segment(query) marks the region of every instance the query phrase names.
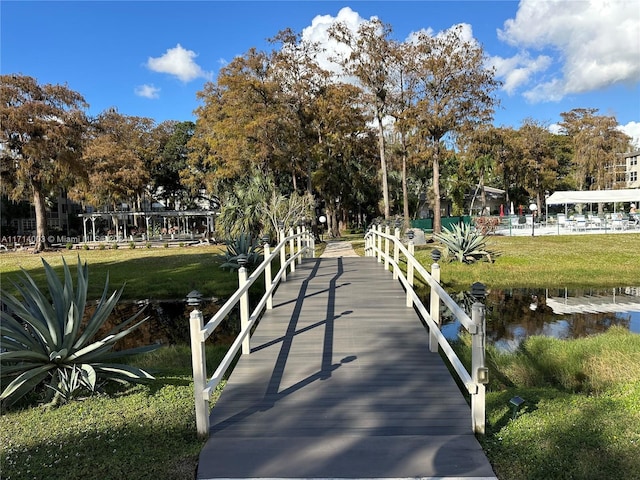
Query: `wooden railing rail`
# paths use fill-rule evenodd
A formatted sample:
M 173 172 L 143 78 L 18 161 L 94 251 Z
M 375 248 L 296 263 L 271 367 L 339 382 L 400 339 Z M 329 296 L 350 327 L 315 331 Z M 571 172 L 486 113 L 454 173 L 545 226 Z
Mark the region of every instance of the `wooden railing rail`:
M 488 371 L 485 364 L 485 347 L 486 329 L 484 304 L 480 301 L 484 296 L 484 285 L 477 283 L 472 286 L 472 294 L 476 300 L 473 305 L 471 318 L 448 294 L 440 285 L 439 254 L 432 255 L 433 261 L 430 274 L 414 257 L 414 245 L 410 239 L 407 248 L 401 243 L 399 227 L 392 236 L 390 226 L 374 225 L 365 235 L 365 256 L 376 256 L 379 263 L 384 260 L 385 269 L 393 268 L 393 278 L 399 280 L 406 290 L 407 298 L 406 306 L 415 308 L 427 325 L 429 332 L 429 343 L 431 352 L 437 352 L 439 347 L 447 358 L 458 377 L 471 396 L 471 414 L 473 431 L 484 435 L 486 418 L 485 401 L 486 382 L 488 384 Z M 472 359 L 471 372 L 468 372 L 440 330 L 440 303 L 448 307 L 453 315 L 472 336 Z M 430 310 L 426 308 L 414 289 L 414 278 L 416 273 L 420 275 L 425 283 L 430 287 Z M 406 264 L 406 276 L 401 267 L 403 257 Z M 393 256 L 389 255 L 391 243 L 393 246 Z
M 197 433 L 200 438 L 207 438 L 209 431 L 209 400 L 212 392 L 218 385 L 240 350 L 245 354 L 250 354 L 249 340 L 251 329 L 264 310 L 273 308 L 273 293 L 281 281 L 286 281 L 287 269 L 291 272 L 295 271 L 296 262 L 301 263 L 303 256 L 313 257 L 315 250 L 314 234 L 298 226 L 296 234 L 291 228 L 287 237 L 283 231 L 279 232 L 279 242 L 272 251 L 267 241 L 264 245 L 264 260 L 248 277 L 246 267 L 242 263 L 238 271 L 239 287 L 210 320 L 204 325 L 203 313 L 197 308 L 197 300 L 192 303 L 194 308 L 190 315 L 190 329 Z M 226 317 L 238 305 L 240 312 L 241 330 L 223 359 L 208 381 L 205 351 L 205 342 Z M 252 313 L 249 313 L 249 290 L 263 272 L 265 279 L 265 292 Z M 280 258 L 280 268 L 272 279 L 271 273 L 272 261 Z

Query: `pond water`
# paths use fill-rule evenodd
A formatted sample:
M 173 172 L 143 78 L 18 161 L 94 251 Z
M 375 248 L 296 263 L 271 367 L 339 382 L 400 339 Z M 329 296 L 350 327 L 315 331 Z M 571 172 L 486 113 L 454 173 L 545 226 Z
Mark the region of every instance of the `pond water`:
M 541 335 L 565 339 L 582 337 L 603 332 L 614 325 L 618 325 L 640 334 L 640 287 L 619 287 L 621 288 L 568 290 L 564 289 L 518 289 L 489 291 L 486 301 L 487 344 L 492 344 L 502 350 L 515 350 L 528 336 Z M 189 313 L 191 309 L 184 300 L 166 301 L 145 301 L 122 302 L 117 306 L 111 319 L 111 325 L 124 321 L 141 308 L 145 307 L 144 316 L 149 316 L 149 320 L 118 343 L 117 350 L 156 343 L 169 344 L 189 344 Z M 239 321 L 237 313 L 233 313 L 214 333 L 211 342 L 228 343 L 239 330 Z M 450 339 L 455 339 L 463 329 L 459 323 L 453 319 L 447 308 L 441 312 L 443 334 Z M 200 307 L 206 322 L 217 312 L 222 302 L 215 299 L 204 300 Z M 453 299 L 470 314 L 473 301 L 468 293 L 462 292 L 452 295 Z
M 622 287 L 618 288 L 599 289 L 595 288 L 570 290 L 566 289 L 516 289 L 490 291 L 486 299 L 487 344 L 492 344 L 502 350 L 512 351 L 518 347 L 523 340 L 534 335 L 549 336 L 562 339 L 578 338 L 603 332 L 615 325 L 624 327 L 635 333 L 640 333 L 640 287 Z M 457 321 L 452 320 L 450 312 L 441 312 L 443 320 L 442 332 L 447 338 L 455 339 L 463 328 Z M 453 297 L 470 315 L 472 300 L 468 293 L 459 293 Z

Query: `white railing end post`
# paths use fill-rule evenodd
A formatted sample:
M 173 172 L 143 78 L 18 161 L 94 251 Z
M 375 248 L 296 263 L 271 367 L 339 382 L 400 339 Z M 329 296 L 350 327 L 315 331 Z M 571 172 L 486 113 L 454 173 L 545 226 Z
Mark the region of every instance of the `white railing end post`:
M 204 339 L 202 337 L 203 323 L 203 316 L 201 311 L 196 307 L 190 314 L 190 332 L 194 386 L 195 413 L 197 434 L 199 438 L 204 439 L 208 437 L 209 433 L 209 400 L 203 396 L 203 392 L 206 386 L 206 359 Z
M 434 323 L 439 330 L 440 327 L 440 298 L 434 288 L 431 288 L 430 293 L 430 315 Z M 440 266 L 438 263 L 441 257 L 441 252 L 437 249 L 433 249 L 431 255 L 433 262 L 431 269 L 431 276 L 435 283 L 440 283 Z M 438 352 L 438 342 L 436 334 L 432 331 L 430 334 L 430 338 L 429 343 L 431 352 Z
M 264 274 L 265 284 L 265 292 L 269 291 L 271 287 L 272 283 L 272 279 L 271 260 L 265 266 Z M 265 260 L 269 258 L 271 254 L 269 240 L 268 235 L 263 238 L 264 243 L 263 250 Z M 272 293 L 268 295 L 266 302 L 266 309 L 269 310 L 273 309 L 273 297 Z
M 486 288 L 482 283 L 476 282 L 471 286 L 471 293 L 475 300 L 472 307 L 472 315 L 471 319 L 475 327 L 475 332 L 472 332 L 472 359 L 471 372 L 472 378 L 477 388 L 476 394 L 471 396 L 472 412 L 472 424 L 474 433 L 485 434 L 486 412 L 486 405 L 485 398 L 486 390 L 485 386 L 488 382 L 488 370 L 485 364 L 485 349 L 486 329 L 485 306 L 482 302 L 486 294 Z

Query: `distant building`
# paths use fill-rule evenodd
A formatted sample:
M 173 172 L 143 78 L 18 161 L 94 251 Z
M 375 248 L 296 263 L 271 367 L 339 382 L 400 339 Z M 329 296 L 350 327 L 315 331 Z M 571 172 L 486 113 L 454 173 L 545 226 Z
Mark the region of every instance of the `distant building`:
M 630 153 L 624 155 L 625 165 L 625 176 L 626 188 L 640 188 L 640 150 Z

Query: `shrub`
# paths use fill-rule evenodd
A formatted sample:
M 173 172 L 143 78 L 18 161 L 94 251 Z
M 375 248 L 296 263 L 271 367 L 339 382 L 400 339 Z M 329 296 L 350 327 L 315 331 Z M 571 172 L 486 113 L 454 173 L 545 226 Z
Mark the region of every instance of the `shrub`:
M 2 326 L 0 338 L 1 388 L 0 400 L 3 407 L 7 407 L 42 385 L 52 389 L 52 405 L 65 401 L 73 397 L 78 389 L 95 390 L 97 380 L 122 382 L 139 382 L 154 378 L 146 372 L 136 367 L 109 362 L 114 358 L 149 351 L 159 346 L 155 345 L 114 352 L 113 348 L 116 342 L 138 327 L 145 319 L 137 320 L 143 309 L 99 338 L 99 330 L 108 319 L 122 293 L 123 287 L 108 296 L 108 278 L 101 299 L 92 314 L 84 321 L 87 301 L 88 279 L 88 265 L 82 264 L 78 256 L 77 271 L 77 285 L 75 289 L 69 268 L 63 258 L 64 278 L 62 283 L 50 265 L 43 259 L 49 295 L 43 293 L 29 274 L 23 270 L 22 281 L 13 282 L 23 301 L 2 289 L 2 308 L 0 315 Z
M 494 233 L 497 228 L 501 223 L 501 219 L 498 217 L 494 217 L 483 216 L 475 218 L 474 223 L 476 228 L 480 233 L 484 235 Z
M 134 241 L 130 241 L 129 244 L 129 248 L 131 249 L 135 249 L 136 247 L 136 243 Z
M 112 248 L 115 250 L 117 250 L 119 247 L 118 243 L 114 242 L 112 245 Z
M 71 242 L 67 242 L 66 245 L 66 249 L 71 250 L 73 249 L 73 243 Z
M 250 234 L 241 233 L 236 239 L 225 241 L 227 250 L 222 256 L 223 262 L 220 266 L 220 268 L 233 270 L 239 268 L 238 259 L 239 255 L 244 255 L 247 260 L 247 268 L 250 269 L 261 262 L 262 246 L 257 239 L 254 240 Z
M 84 245 L 83 243 L 83 248 L 84 250 L 88 250 L 90 249 L 89 245 L 85 243 Z
M 105 250 L 106 248 L 105 244 L 103 243 L 101 243 L 98 248 L 100 249 L 98 250 Z
M 445 246 L 445 252 L 446 256 L 462 263 L 473 263 L 478 260 L 484 258 L 492 263 L 492 255 L 495 256 L 495 252 L 492 252 L 486 248 L 487 242 L 487 237 L 477 230 L 468 225 L 464 224 L 462 226 L 453 224 L 450 230 L 446 230 L 433 236 Z

